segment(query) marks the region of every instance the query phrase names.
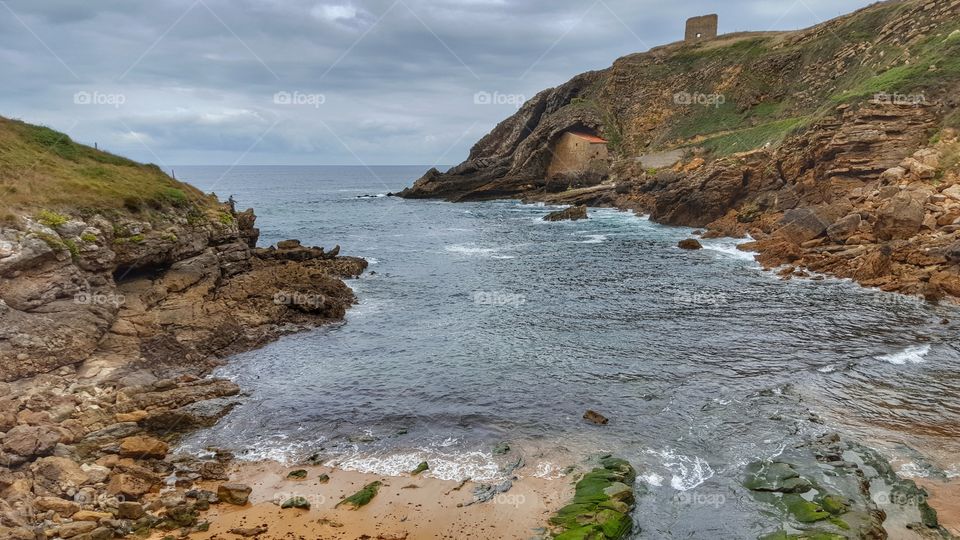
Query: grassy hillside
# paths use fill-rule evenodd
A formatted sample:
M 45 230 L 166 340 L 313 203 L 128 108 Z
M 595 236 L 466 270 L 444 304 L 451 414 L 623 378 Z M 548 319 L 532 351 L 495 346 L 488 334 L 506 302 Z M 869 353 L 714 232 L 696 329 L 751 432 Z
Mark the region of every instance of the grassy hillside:
M 579 93 L 567 107 L 594 107 L 597 116 L 604 119 L 604 133 L 618 155 L 629 156 L 678 147 L 702 147 L 711 155 L 724 155 L 776 143 L 835 111 L 838 106 L 870 100 L 879 93 L 896 94 L 900 99 L 954 106 L 960 86 L 960 19 L 948 10 L 925 9 L 926 1 L 896 0 L 877 4 L 810 29 L 796 32 L 769 32 L 729 35 L 701 44 L 677 43 L 618 59 L 597 83 Z M 960 127 L 960 113 L 947 114 L 944 127 Z M 677 96 L 693 97 L 695 102 L 677 103 Z
M 214 210 L 217 206 L 216 199 L 170 177 L 155 165 L 146 165 L 74 142 L 67 135 L 48 128 L 0 117 L 0 221 L 12 221 L 16 216 L 63 212 L 84 215 L 95 213 L 136 213 L 140 219 L 148 220 L 167 209 L 177 208 L 182 209 Z

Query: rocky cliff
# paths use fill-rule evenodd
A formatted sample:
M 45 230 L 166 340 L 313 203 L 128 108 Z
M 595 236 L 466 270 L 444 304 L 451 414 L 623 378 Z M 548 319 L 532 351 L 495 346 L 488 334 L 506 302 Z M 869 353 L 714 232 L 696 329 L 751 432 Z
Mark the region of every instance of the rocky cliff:
M 465 162 L 444 173 L 432 169 L 400 194 L 406 198 L 437 197 L 455 201 L 514 197 L 563 204 L 589 204 L 634 209 L 662 223 L 707 228 L 709 235 L 752 236 L 763 263 L 792 276 L 799 267 L 854 278 L 871 285 L 932 298 L 960 295 L 960 272 L 956 264 L 960 247 L 960 149 L 956 137 L 960 122 L 960 0 L 905 0 L 884 2 L 799 32 L 734 34 L 697 44 L 676 43 L 619 59 L 609 68 L 580 75 L 565 84 L 538 94 L 476 144 Z M 607 139 L 612 156 L 609 175 L 546 178 L 553 143 L 567 130 L 592 131 Z
M 164 174 L 155 166 L 143 165 L 72 142 L 67 135 L 16 121 L 0 119 L 0 468 L 0 538 L 30 539 L 55 537 L 94 540 L 137 533 L 145 537 L 153 527 L 167 530 L 198 525 L 198 512 L 219 499 L 208 491 L 187 500 L 182 490 L 158 498 L 162 485 L 189 486 L 200 480 L 225 480 L 224 453 L 205 459 L 165 459 L 171 441 L 184 430 L 211 425 L 235 406 L 240 389 L 230 381 L 203 377 L 228 354 L 259 346 L 279 335 L 341 319 L 355 297 L 342 278 L 359 276 L 367 262 L 289 240 L 269 248 L 258 248 L 254 210 L 240 211 Z

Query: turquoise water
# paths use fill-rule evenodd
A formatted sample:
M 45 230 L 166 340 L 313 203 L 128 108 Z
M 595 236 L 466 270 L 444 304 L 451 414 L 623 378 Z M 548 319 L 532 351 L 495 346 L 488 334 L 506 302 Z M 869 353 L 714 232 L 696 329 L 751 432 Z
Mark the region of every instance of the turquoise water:
M 504 459 L 492 454 L 493 445 L 504 440 L 525 456 L 519 475 L 553 476 L 590 453 L 614 452 L 633 461 L 661 508 L 671 508 L 647 526 L 682 538 L 708 529 L 726 538 L 749 537 L 757 514 L 748 497 L 735 509 L 675 503 L 678 492 L 736 495 L 744 463 L 775 454 L 807 435 L 807 406 L 824 416 L 824 428 L 843 431 L 910 459 L 916 467 L 956 474 L 960 426 L 960 350 L 956 342 L 960 313 L 830 279 L 782 281 L 764 271 L 730 239 L 706 240 L 702 251 L 680 251 L 675 243 L 691 234 L 689 229 L 660 226 L 640 217 L 610 209 L 592 210 L 589 221 L 549 223 L 540 220 L 552 208 L 513 201 L 455 204 L 377 196 L 401 189 L 422 173 L 424 167 L 195 167 L 178 169 L 178 177 L 258 210 L 262 245 L 291 237 L 369 259 L 369 273 L 349 283 L 360 299 L 344 323 L 288 337 L 232 359 L 218 374 L 236 380 L 247 393 L 241 405 L 215 427 L 191 436 L 185 447 L 225 446 L 247 459 L 269 458 L 296 462 L 316 453 L 342 467 L 388 474 L 404 473 L 426 458 L 435 477 L 492 480 L 500 477 Z M 610 424 L 597 427 L 581 419 L 586 408 L 608 415 Z

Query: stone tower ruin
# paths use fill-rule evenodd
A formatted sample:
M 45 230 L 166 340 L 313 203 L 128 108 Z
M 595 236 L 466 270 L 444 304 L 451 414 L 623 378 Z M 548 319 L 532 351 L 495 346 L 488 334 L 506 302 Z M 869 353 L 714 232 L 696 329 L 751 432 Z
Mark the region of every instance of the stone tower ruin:
M 707 15 L 690 18 L 686 21 L 685 41 L 694 43 L 711 39 L 716 38 L 718 34 L 718 14 Z

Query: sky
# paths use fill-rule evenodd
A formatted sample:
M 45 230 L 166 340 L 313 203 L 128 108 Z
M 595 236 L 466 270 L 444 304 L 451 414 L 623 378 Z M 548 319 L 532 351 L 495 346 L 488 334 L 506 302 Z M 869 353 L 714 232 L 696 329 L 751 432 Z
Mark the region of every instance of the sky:
M 870 4 L 864 0 L 689 0 L 680 3 L 646 0 L 106 0 L 0 0 L 0 64 L 3 68 L 0 114 L 68 132 L 74 140 L 167 168 L 177 165 L 334 164 L 346 165 L 455 164 L 466 158 L 471 145 L 540 90 L 561 84 L 580 72 L 608 67 L 616 58 L 682 39 L 686 17 L 718 12 L 721 33 L 748 30 L 788 30 L 804 28 Z

